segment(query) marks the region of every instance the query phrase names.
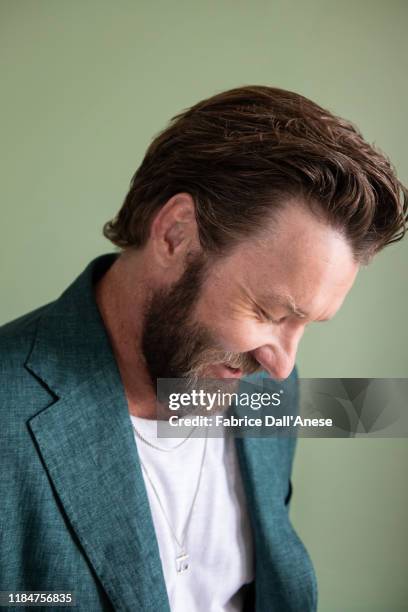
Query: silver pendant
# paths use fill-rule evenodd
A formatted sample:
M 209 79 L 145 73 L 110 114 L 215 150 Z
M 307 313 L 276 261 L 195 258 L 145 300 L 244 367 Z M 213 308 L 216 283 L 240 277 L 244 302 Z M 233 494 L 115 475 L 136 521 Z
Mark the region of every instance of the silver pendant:
M 189 555 L 184 552 L 183 552 L 176 557 L 176 568 L 177 574 L 181 574 L 185 572 L 189 569 Z

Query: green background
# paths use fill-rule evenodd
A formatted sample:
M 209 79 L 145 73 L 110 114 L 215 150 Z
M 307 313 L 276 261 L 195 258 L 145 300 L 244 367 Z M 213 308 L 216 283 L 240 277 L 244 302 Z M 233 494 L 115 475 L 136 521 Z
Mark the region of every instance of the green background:
M 0 324 L 58 296 L 92 258 L 113 248 L 101 235 L 102 224 L 116 213 L 150 140 L 174 114 L 207 96 L 244 84 L 268 84 L 296 91 L 356 123 L 367 139 L 381 148 L 391 159 L 401 179 L 408 184 L 407 160 L 408 124 L 406 114 L 408 91 L 407 31 L 408 5 L 405 1 L 208 1 L 138 2 L 90 0 L 10 1 L 0 1 L 1 131 L 1 236 L 0 249 L 1 283 Z M 394 612 L 408 609 L 407 446 L 406 440 L 308 440 L 299 441 L 294 473 L 293 522 L 309 550 L 317 571 L 320 590 L 320 612 Z M 332 322 L 310 328 L 304 338 L 298 357 L 299 374 L 310 377 L 407 377 L 408 240 L 387 249 L 361 274 L 340 312 Z

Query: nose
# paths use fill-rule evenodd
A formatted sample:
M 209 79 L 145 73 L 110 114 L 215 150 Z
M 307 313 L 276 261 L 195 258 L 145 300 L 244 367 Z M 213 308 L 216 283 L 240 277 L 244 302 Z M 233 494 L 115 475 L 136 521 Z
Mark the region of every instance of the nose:
M 289 346 L 285 347 L 268 345 L 264 345 L 254 350 L 251 354 L 268 373 L 273 378 L 279 380 L 283 380 L 287 378 L 294 368 L 299 338 L 297 341 L 293 339 Z

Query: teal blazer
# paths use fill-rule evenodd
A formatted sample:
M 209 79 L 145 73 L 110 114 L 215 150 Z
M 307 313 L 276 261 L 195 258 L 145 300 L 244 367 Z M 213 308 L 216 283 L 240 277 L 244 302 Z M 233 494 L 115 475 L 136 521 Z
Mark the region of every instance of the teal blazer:
M 94 298 L 93 285 L 115 259 L 116 254 L 107 254 L 95 259 L 58 299 L 0 328 L 0 591 L 58 591 L 75 592 L 77 610 L 92 612 L 103 610 L 138 612 L 166 612 L 170 610 L 155 532 L 123 387 L 112 349 Z M 259 612 L 311 612 L 316 610 L 317 592 L 315 575 L 308 553 L 291 525 L 288 515 L 291 487 L 290 479 L 295 445 L 295 438 L 246 438 L 235 438 L 240 467 L 247 497 L 255 547 L 255 579 L 247 609 Z M 295 369 L 283 385 L 297 403 L 297 379 Z

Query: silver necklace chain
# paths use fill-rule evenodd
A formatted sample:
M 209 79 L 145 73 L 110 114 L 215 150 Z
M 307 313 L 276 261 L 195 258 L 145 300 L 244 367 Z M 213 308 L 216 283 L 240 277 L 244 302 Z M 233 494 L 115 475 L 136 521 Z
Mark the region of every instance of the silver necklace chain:
M 200 486 L 203 470 L 204 460 L 206 455 L 208 436 L 208 427 L 206 430 L 204 445 L 196 487 L 191 505 L 183 528 L 181 534 L 180 538 L 178 538 L 169 520 L 157 490 L 147 469 L 143 461 L 139 458 L 140 463 L 152 488 L 172 536 L 178 548 L 178 552 L 176 556 L 176 570 L 179 575 L 189 569 L 189 556 L 185 548 L 185 540 L 188 528 L 190 522 L 197 497 Z M 133 424 L 134 431 L 138 433 Z
M 176 445 L 169 448 L 161 447 L 154 444 L 148 439 L 143 436 L 139 431 L 138 431 L 132 421 L 132 425 L 135 432 L 139 439 L 143 441 L 147 445 L 157 450 L 164 452 L 171 452 L 179 448 L 186 442 L 190 439 L 193 433 L 197 428 L 197 426 L 193 427 L 188 435 L 181 442 Z

